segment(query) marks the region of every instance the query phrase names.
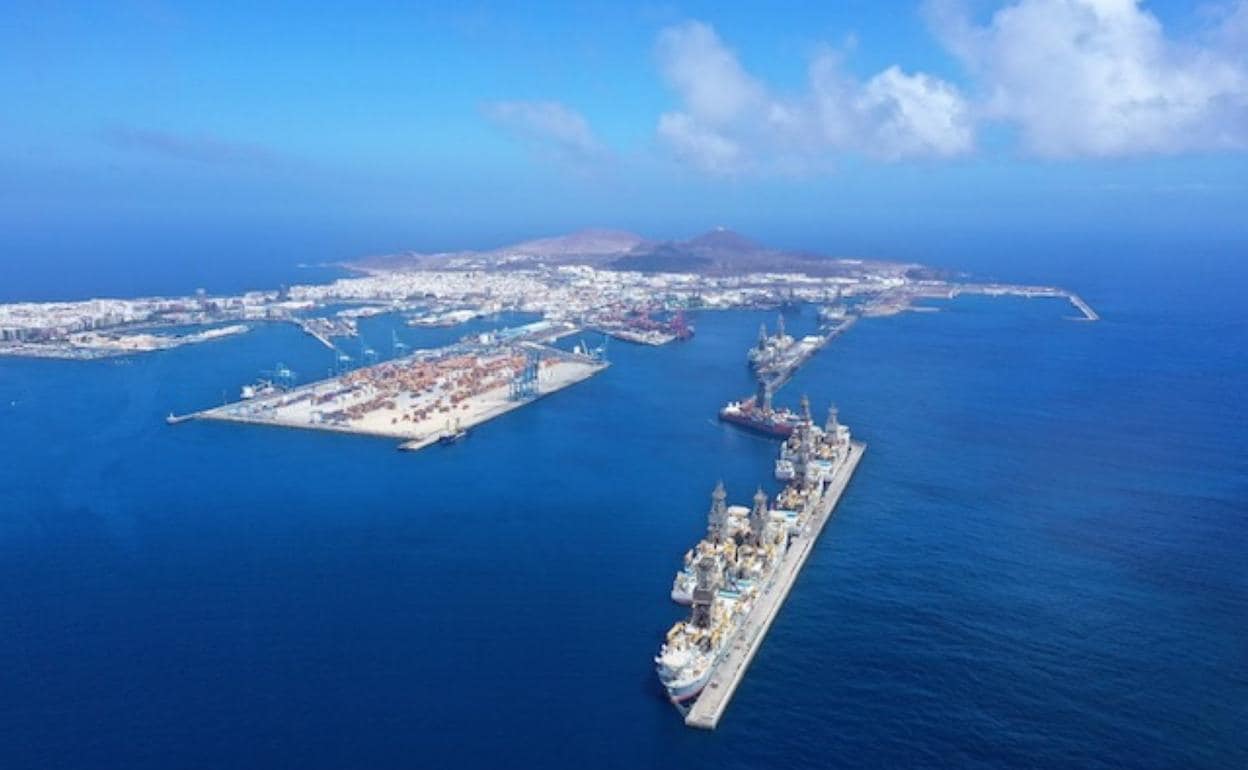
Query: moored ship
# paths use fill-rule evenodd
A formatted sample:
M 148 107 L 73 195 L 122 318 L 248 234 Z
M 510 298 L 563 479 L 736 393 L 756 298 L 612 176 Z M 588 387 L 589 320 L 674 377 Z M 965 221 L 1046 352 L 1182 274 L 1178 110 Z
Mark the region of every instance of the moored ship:
M 242 386 L 240 390 L 240 400 L 246 400 L 261 398 L 281 392 L 285 389 L 269 380 L 261 379 L 252 384 Z
M 455 418 L 454 424 L 449 419 L 445 430 L 438 438 L 438 443 L 445 446 L 457 443 L 467 437 L 468 431 L 461 427 L 459 418 Z
M 811 356 L 825 345 L 829 338 L 817 335 L 809 335 L 791 343 L 781 351 L 755 367 L 755 372 L 759 379 L 774 389 L 778 388 L 788 380 Z
M 788 438 L 800 422 L 800 416 L 788 409 L 775 409 L 771 402 L 771 389 L 760 383 L 759 393 L 742 400 L 730 402 L 719 411 L 719 418 L 724 421 L 763 435 L 780 438 Z
M 251 384 L 242 386 L 240 390 L 240 400 L 250 400 L 269 396 L 285 392 L 293 386 L 296 378 L 295 372 L 284 364 L 278 363 L 272 371 L 262 372 L 263 377 Z
M 766 325 L 761 325 L 757 343 L 748 351 L 747 360 L 750 368 L 756 371 L 767 369 L 781 359 L 784 355 L 795 343 L 795 339 L 786 333 L 783 315 L 779 315 L 777 322 L 777 332 L 773 335 L 768 335 Z
M 669 630 L 655 662 L 659 678 L 672 703 L 680 704 L 695 698 L 705 686 L 714 665 L 731 642 L 758 594 L 759 589 L 771 575 L 787 541 L 787 522 L 783 515 L 769 509 L 767 497 L 760 489 L 754 498 L 754 508 L 726 505 L 726 493 L 721 482 L 713 492 L 706 537 L 685 556 L 686 565 L 675 580 L 672 596 L 679 603 L 688 603 L 692 609 L 688 620 L 678 622 Z M 688 602 L 682 601 L 687 592 Z
M 733 645 L 743 629 L 750 628 L 745 637 L 751 650 L 756 648 L 759 626 L 769 625 L 775 611 L 777 591 L 785 594 L 809 549 L 804 543 L 798 556 L 787 558 L 794 540 L 808 540 L 813 522 L 818 530 L 840 491 L 829 493 L 838 472 L 847 464 L 852 453 L 849 430 L 838 423 L 836 410 L 831 408 L 827 423 L 821 428 L 813 423 L 807 398 L 803 398 L 801 417 L 782 446 L 776 472 L 787 484 L 772 503 L 760 488 L 751 507 L 728 506 L 722 482 L 713 491 L 706 536 L 684 555 L 684 564 L 673 580 L 670 598 L 691 608 L 689 618 L 676 623 L 667 633 L 655 661 L 658 677 L 670 700 L 684 711 L 716 677 L 717 664 L 739 656 Z M 732 669 L 739 663 L 725 662 Z

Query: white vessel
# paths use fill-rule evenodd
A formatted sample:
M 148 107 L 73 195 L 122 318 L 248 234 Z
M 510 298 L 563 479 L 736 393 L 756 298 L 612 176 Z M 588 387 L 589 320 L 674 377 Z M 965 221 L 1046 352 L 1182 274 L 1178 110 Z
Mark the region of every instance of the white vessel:
M 692 601 L 693 591 L 696 586 L 696 577 L 690 569 L 686 568 L 676 573 L 671 592 L 671 598 L 675 603 L 686 606 L 690 605 Z
M 795 343 L 794 338 L 786 333 L 783 315 L 778 317 L 776 335 L 768 335 L 765 323 L 761 326 L 757 344 L 750 349 L 747 356 L 750 367 L 756 370 L 765 370 L 775 365 Z
M 818 316 L 819 320 L 826 323 L 843 320 L 847 317 L 847 308 L 843 305 L 838 304 L 822 307 L 818 312 Z
M 733 639 L 743 617 L 752 605 L 761 587 L 765 586 L 786 546 L 789 526 L 784 513 L 770 510 L 766 496 L 760 489 L 755 496 L 753 509 L 726 505 L 724 487 L 719 483 L 712 494 L 707 537 L 685 556 L 686 566 L 675 577 L 671 598 L 692 607 L 690 618 L 674 625 L 668 632 L 655 662 L 659 677 L 672 703 L 682 703 L 697 696 L 704 686 L 714 664 Z
M 784 444 L 777 465 L 777 477 L 788 482 L 771 506 L 766 494 L 759 488 L 750 507 L 726 505 L 726 494 L 721 482 L 713 491 L 706 536 L 685 555 L 683 568 L 674 577 L 670 598 L 691 607 L 690 617 L 675 624 L 668 632 L 654 661 L 660 681 L 672 703 L 683 704 L 695 699 L 711 679 L 717 663 L 731 646 L 760 596 L 773 584 L 793 536 L 800 532 L 818 509 L 835 471 L 850 457 L 849 430 L 838 423 L 836 409 L 832 409 L 823 429 L 812 423 L 808 399 L 802 398 L 802 419 Z

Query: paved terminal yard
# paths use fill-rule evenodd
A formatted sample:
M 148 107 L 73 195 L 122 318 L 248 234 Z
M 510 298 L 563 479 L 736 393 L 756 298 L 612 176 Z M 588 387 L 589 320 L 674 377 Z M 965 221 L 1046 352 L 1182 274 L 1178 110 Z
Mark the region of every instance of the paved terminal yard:
M 708 683 L 685 716 L 685 725 L 709 730 L 717 727 L 735 691 L 789 593 L 796 579 L 854 472 L 866 448 L 864 443 L 852 442 L 849 457 L 834 475 L 818 508 L 804 529 L 794 536 L 771 582 L 762 592 L 744 620 L 727 649 L 715 664 Z
M 608 366 L 603 361 L 528 342 L 505 344 L 475 345 L 461 344 L 435 350 L 424 351 L 283 392 L 234 403 L 196 413 L 193 418 L 342 432 L 392 438 L 402 441 L 401 449 L 421 449 L 456 431 L 468 429 L 525 404 L 590 377 Z

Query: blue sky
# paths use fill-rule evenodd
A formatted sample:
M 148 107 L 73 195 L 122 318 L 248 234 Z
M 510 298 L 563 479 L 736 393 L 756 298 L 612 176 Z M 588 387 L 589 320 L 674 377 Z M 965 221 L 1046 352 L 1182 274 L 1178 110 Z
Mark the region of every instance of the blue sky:
M 846 251 L 881 250 L 949 235 L 1088 233 L 1245 241 L 1248 159 L 1248 3 L 1134 3 L 1129 0 L 1023 0 L 958 3 L 548 3 L 536 12 L 519 3 L 363 4 L 330 10 L 301 3 L 164 3 L 7 3 L 0 25 L 0 223 L 5 261 L 111 248 L 165 247 L 198 240 L 224 247 L 263 231 L 316 259 L 385 250 L 475 247 L 586 226 L 611 226 L 676 237 L 723 223 L 787 245 Z

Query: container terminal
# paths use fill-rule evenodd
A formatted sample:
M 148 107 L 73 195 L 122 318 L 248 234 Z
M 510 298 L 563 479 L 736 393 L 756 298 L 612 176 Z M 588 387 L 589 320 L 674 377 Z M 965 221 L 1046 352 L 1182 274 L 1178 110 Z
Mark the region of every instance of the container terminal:
M 413 451 L 438 443 L 447 444 L 462 439 L 470 428 L 597 374 L 609 365 L 601 355 L 582 346 L 570 352 L 514 337 L 503 340 L 491 334 L 443 348 L 422 351 L 298 387 L 246 390 L 243 400 L 180 417 L 171 414 L 167 421 L 173 425 L 194 418 L 360 434 L 401 440 L 400 449 Z
M 865 451 L 865 444 L 853 440 L 833 408 L 822 429 L 812 421 L 808 399 L 802 398 L 802 418 L 782 445 L 774 476 L 786 485 L 771 502 L 760 487 L 751 507 L 727 505 L 722 482 L 713 490 L 705 537 L 685 554 L 683 567 L 675 576 L 671 591 L 672 601 L 691 607 L 689 618 L 676 623 L 668 632 L 654 661 L 661 684 L 689 727 L 715 729 L 758 650 Z

